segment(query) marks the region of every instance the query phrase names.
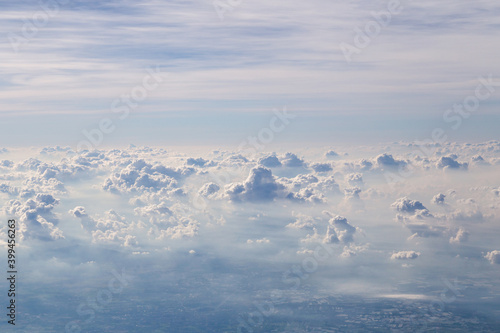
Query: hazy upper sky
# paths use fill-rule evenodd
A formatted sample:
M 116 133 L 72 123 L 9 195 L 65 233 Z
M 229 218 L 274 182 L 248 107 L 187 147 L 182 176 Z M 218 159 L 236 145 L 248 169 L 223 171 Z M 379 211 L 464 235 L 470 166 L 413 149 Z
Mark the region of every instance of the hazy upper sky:
M 232 1 L 232 7 L 225 2 L 198 1 L 66 1 L 50 2 L 45 10 L 35 1 L 1 2 L 0 35 L 4 40 L 0 47 L 0 119 L 5 126 L 3 140 L 10 144 L 66 144 L 74 147 L 83 138 L 80 131 L 93 129 L 103 117 L 111 118 L 117 127 L 105 143 L 137 141 L 141 143 L 219 143 L 239 140 L 264 126 L 272 116 L 272 109 L 285 107 L 300 116 L 290 136 L 321 142 L 326 140 L 357 139 L 384 141 L 390 138 L 424 139 L 435 126 L 449 126 L 442 121 L 445 111 L 474 93 L 482 77 L 500 81 L 500 69 L 498 64 L 500 12 L 500 4 L 493 1 L 402 1 L 389 9 L 390 1 Z M 495 134 L 495 127 L 486 125 L 498 120 L 499 88 L 495 89 L 464 124 L 456 137 L 488 139 Z M 121 98 L 143 84 L 148 68 L 161 72 L 143 100 L 133 104 L 128 119 L 120 120 L 111 108 L 126 104 Z M 346 57 L 341 48 L 355 51 Z M 359 31 L 368 31 L 370 36 L 360 36 Z

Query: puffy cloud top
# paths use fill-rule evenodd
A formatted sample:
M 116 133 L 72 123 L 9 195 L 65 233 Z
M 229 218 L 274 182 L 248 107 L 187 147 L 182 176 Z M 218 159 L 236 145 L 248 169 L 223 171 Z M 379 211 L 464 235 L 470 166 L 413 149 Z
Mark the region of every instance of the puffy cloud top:
M 288 152 L 288 154 L 287 152 L 282 160 L 282 164 L 287 167 L 293 167 L 297 168 L 304 167 L 305 165 L 304 160 L 301 159 L 296 155 L 292 153 Z
M 3 160 L 1 161 L 0 162 L 0 166 L 2 167 L 9 168 L 13 167 L 14 163 L 12 161 L 8 160 Z
M 399 212 L 408 213 L 412 214 L 420 210 L 426 210 L 427 212 L 427 208 L 420 202 L 415 200 L 411 200 L 406 197 L 404 197 L 399 199 L 391 205 L 391 206 Z
M 348 243 L 353 242 L 353 237 L 356 232 L 356 228 L 351 225 L 345 217 L 337 215 L 333 217 L 329 220 L 330 227 L 328 228 L 327 237 L 330 237 L 330 240 L 333 237 L 331 228 L 332 226 L 338 238 L 341 242 Z
M 86 212 L 84 207 L 82 206 L 78 206 L 73 209 L 70 210 L 69 213 L 74 216 L 78 218 L 83 218 L 88 217 L 88 214 Z
M 420 255 L 420 253 L 419 252 L 411 251 L 398 251 L 400 252 L 393 253 L 391 257 L 391 259 L 396 260 L 404 260 L 415 259 L 419 257 Z
M 283 165 L 275 154 L 273 154 L 268 156 L 260 158 L 258 161 L 258 164 L 268 168 L 273 168 L 280 167 Z
M 485 258 L 489 260 L 492 265 L 495 264 L 500 264 L 500 251 L 498 250 L 493 250 L 495 251 L 488 252 L 485 256 Z
M 358 173 L 353 173 L 345 176 L 346 181 L 352 186 L 361 185 L 363 184 L 363 179 L 362 174 Z
M 332 159 L 338 157 L 339 155 L 338 153 L 332 150 L 330 150 L 325 153 L 325 157 L 330 158 L 328 159 Z
M 316 164 L 312 164 L 311 167 L 315 172 L 325 172 L 332 171 L 333 169 L 331 165 L 332 164 L 326 163 L 314 163 Z
M 161 164 L 152 164 L 148 163 L 142 159 L 139 159 L 134 161 L 130 161 L 126 167 L 121 167 L 109 177 L 107 178 L 102 186 L 104 190 L 116 193 L 125 192 L 142 192 L 146 191 L 153 192 L 159 191 L 163 189 L 172 190 L 178 186 L 178 181 L 182 180 L 196 172 L 194 168 L 190 167 L 176 168 L 167 167 Z
M 187 165 L 192 165 L 202 167 L 206 165 L 209 161 L 202 158 L 188 158 L 186 162 Z
M 64 237 L 62 231 L 57 226 L 58 220 L 52 212 L 55 206 L 59 204 L 59 200 L 48 194 L 37 194 L 34 199 L 29 199 L 24 203 L 17 200 L 10 200 L 3 209 L 8 214 L 18 216 L 22 225 L 20 229 L 21 239 L 28 238 L 26 239 L 34 238 L 42 240 L 56 240 Z
M 396 160 L 392 155 L 385 153 L 384 154 L 378 155 L 376 158 L 376 162 L 378 166 L 383 167 L 398 167 L 403 166 L 407 164 L 405 161 L 401 160 Z
M 260 166 L 250 170 L 250 174 L 243 184 L 232 184 L 226 187 L 226 193 L 232 201 L 247 201 L 260 202 L 271 201 L 278 197 L 280 191 L 284 189 L 283 185 L 277 183 L 273 175 L 271 170 Z
M 432 203 L 440 205 L 443 205 L 445 202 L 445 198 L 447 196 L 441 193 L 440 193 L 436 195 L 435 195 L 432 200 Z
M 207 183 L 203 185 L 200 189 L 198 193 L 202 196 L 204 197 L 208 197 L 216 193 L 220 190 L 220 186 L 215 183 L 211 182 L 212 183 Z
M 438 161 L 436 165 L 438 168 L 443 169 L 467 169 L 469 164 L 465 163 L 459 163 L 456 159 L 456 155 L 451 155 L 449 156 L 442 156 Z
M 465 242 L 468 240 L 469 234 L 464 228 L 459 228 L 455 236 L 450 238 L 450 243 L 453 244 L 457 244 Z

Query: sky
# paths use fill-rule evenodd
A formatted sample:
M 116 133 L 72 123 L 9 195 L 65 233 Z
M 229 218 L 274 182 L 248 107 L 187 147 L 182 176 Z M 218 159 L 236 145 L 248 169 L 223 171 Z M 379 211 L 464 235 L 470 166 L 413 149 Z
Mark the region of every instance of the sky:
M 16 220 L 16 297 L 6 296 L 12 282 L 4 278 L 0 284 L 0 306 L 5 309 L 12 298 L 16 301 L 16 326 L 2 313 L 1 332 L 319 332 L 424 332 L 428 331 L 493 332 L 500 331 L 500 245 L 500 139 L 498 135 L 500 91 L 499 45 L 500 4 L 492 0 L 464 1 L 260 1 L 223 0 L 183 1 L 20 1 L 0 1 L 0 128 L 0 249 L 4 264 L 9 252 L 9 220 Z
M 238 134 L 245 125 L 265 121 L 272 109 L 285 107 L 302 116 L 304 123 L 317 128 L 318 140 L 328 132 L 328 127 L 357 133 L 358 141 L 371 141 L 371 133 L 365 135 L 364 124 L 373 132 L 384 126 L 403 139 L 421 139 L 426 135 L 423 123 L 439 125 L 446 110 L 473 93 L 481 77 L 489 77 L 500 82 L 497 60 L 498 44 L 499 5 L 492 1 L 402 2 L 389 12 L 390 1 L 308 1 L 276 1 L 271 4 L 263 1 L 234 1 L 233 6 L 207 1 L 135 1 L 81 2 L 48 2 L 45 10 L 36 2 L 2 3 L 1 32 L 6 42 L 0 47 L 1 97 L 0 117 L 11 132 L 14 127 L 23 135 L 11 143 L 31 144 L 29 133 L 35 133 L 44 144 L 59 144 L 49 135 L 56 130 L 69 145 L 76 146 L 83 130 L 92 128 L 104 117 L 115 116 L 112 105 L 138 86 L 142 86 L 148 68 L 158 70 L 161 83 L 147 91 L 147 97 L 140 100 L 115 134 L 115 142 L 126 140 L 132 131 L 146 144 L 158 143 L 173 144 L 173 137 L 148 129 L 156 124 L 181 130 L 197 140 L 218 144 L 230 140 L 239 140 Z M 499 96 L 497 90 L 480 105 L 471 122 L 484 126 L 486 131 L 463 131 L 466 139 L 496 134 L 488 125 L 497 115 Z M 214 124 L 202 140 L 197 129 L 208 120 Z M 307 140 L 310 130 L 295 130 L 296 136 Z M 187 136 L 177 135 L 179 144 L 189 144 Z M 219 140 L 221 130 L 229 137 Z M 347 122 L 347 126 L 336 126 L 340 122 Z M 408 134 L 409 127 L 419 129 Z

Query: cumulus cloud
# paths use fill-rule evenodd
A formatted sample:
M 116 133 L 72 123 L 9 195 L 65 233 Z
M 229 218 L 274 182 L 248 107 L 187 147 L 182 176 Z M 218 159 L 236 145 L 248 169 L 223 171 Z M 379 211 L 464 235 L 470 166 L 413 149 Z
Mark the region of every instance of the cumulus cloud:
M 349 258 L 353 257 L 357 255 L 357 252 L 349 247 L 348 246 L 344 246 L 343 252 L 341 253 L 340 257 L 345 258 Z
M 330 217 L 328 224 L 327 231 L 323 243 L 336 243 L 341 242 L 347 244 L 353 242 L 354 238 L 357 228 L 351 225 L 345 217 L 339 215 L 335 215 L 329 212 L 325 211 L 323 213 Z
M 398 160 L 394 158 L 391 154 L 383 153 L 385 154 L 378 155 L 375 159 L 377 165 L 382 168 L 395 168 L 402 167 L 407 165 L 407 162 L 402 160 Z
M 14 187 L 7 183 L 1 183 L 0 186 L 0 193 L 3 193 L 8 194 L 14 196 L 18 194 L 19 190 L 18 188 Z
M 93 243 L 98 243 L 117 244 L 124 247 L 132 247 L 143 246 L 141 239 L 147 236 L 151 239 L 177 239 L 188 238 L 196 236 L 199 228 L 199 223 L 191 218 L 184 216 L 180 216 L 171 210 L 164 203 L 156 205 L 150 205 L 134 209 L 136 215 L 147 220 L 130 220 L 125 217 L 114 210 L 108 210 L 101 216 L 89 216 L 83 206 L 78 206 L 68 212 L 80 220 L 82 228 L 87 231 L 91 238 Z
M 283 185 L 287 192 L 286 198 L 291 200 L 304 202 L 306 201 L 318 203 L 324 202 L 325 198 L 318 187 L 321 186 L 320 181 L 316 176 L 309 174 L 300 174 L 295 177 L 291 178 L 285 178 L 285 177 L 278 179 L 278 182 Z
M 399 212 L 410 214 L 413 214 L 419 211 L 428 211 L 426 207 L 420 202 L 415 200 L 412 200 L 406 197 L 402 197 L 404 198 L 400 198 L 390 206 Z
M 53 209 L 59 204 L 60 200 L 55 198 L 50 194 L 42 194 L 38 193 L 33 199 L 29 199 L 23 203 L 18 200 L 10 200 L 3 208 L 4 212 L 12 216 L 17 216 L 20 221 L 20 238 L 23 239 L 55 240 L 64 238 L 63 232 L 57 227 L 59 220 L 57 216 L 53 213 Z
M 310 188 L 303 188 L 296 192 L 292 192 L 287 195 L 286 198 L 294 201 L 303 202 L 323 203 L 325 202 L 325 198 L 323 194 L 317 194 L 314 189 Z
M 88 215 L 85 210 L 85 208 L 81 206 L 78 206 L 68 212 L 72 215 L 73 215 L 78 218 L 84 218 L 88 217 Z
M 220 190 L 220 186 L 218 184 L 211 182 L 212 183 L 207 183 L 202 186 L 198 192 L 201 196 L 208 198 L 212 197 Z
M 314 175 L 310 174 L 300 174 L 295 177 L 291 178 L 281 178 L 279 179 L 280 183 L 281 183 L 287 186 L 292 190 L 298 190 L 302 188 L 305 188 L 311 185 L 319 182 L 319 178 Z
M 264 202 L 272 201 L 280 195 L 284 188 L 284 186 L 276 182 L 271 170 L 260 166 L 251 169 L 248 177 L 245 182 L 226 185 L 225 192 L 231 201 L 237 202 L 241 201 Z
M 323 243 L 328 244 L 330 244 L 339 243 L 339 239 L 337 234 L 334 228 L 328 225 L 326 233 L 323 240 Z
M 485 217 L 481 211 L 477 208 L 460 208 L 446 215 L 447 219 L 452 221 L 473 222 L 480 222 L 484 221 Z
M 282 166 L 282 164 L 276 155 L 277 154 L 274 154 L 263 157 L 258 160 L 258 164 L 268 168 L 277 168 Z
M 414 239 L 418 237 L 424 238 L 435 237 L 441 237 L 449 233 L 449 229 L 447 226 L 439 225 L 431 225 L 427 223 L 423 222 L 418 222 L 412 221 L 414 222 L 404 222 L 406 227 L 411 231 L 412 235 L 407 239 Z
M 40 154 L 44 155 L 46 154 L 59 153 L 63 152 L 61 153 L 73 152 L 73 150 L 68 146 L 64 147 L 56 146 L 54 147 L 45 147 L 41 149 Z
M 308 217 L 299 215 L 297 220 L 292 224 L 287 225 L 287 227 L 294 228 L 308 229 L 313 228 L 313 234 L 307 234 L 305 238 L 301 239 L 301 243 L 314 243 L 337 244 L 351 245 L 354 241 L 354 237 L 358 229 L 350 224 L 347 219 L 347 218 L 324 211 L 323 213 L 330 218 L 325 226 L 321 221 Z
M 318 178 L 318 182 L 314 184 L 311 185 L 321 193 L 323 193 L 326 195 L 337 194 L 341 194 L 340 186 L 339 185 L 336 181 L 334 177 L 335 176 L 329 176 L 322 178 Z
M 471 164 L 478 166 L 482 166 L 491 165 L 480 155 L 476 155 L 471 158 Z
M 90 217 L 83 206 L 78 206 L 69 211 L 70 214 L 81 220 L 81 224 L 82 228 L 91 234 L 93 242 L 117 242 L 123 244 L 126 242 L 130 243 L 130 239 L 127 227 L 129 226 L 125 218 L 113 210 L 106 211 L 103 217 Z
M 492 265 L 495 264 L 500 264 L 500 252 L 499 250 L 495 250 L 489 252 L 484 256 Z
M 336 217 L 331 217 L 333 218 L 329 220 L 330 226 L 332 226 L 334 229 L 338 237 L 338 239 L 344 243 L 349 243 L 353 241 L 354 234 L 355 234 L 357 229 L 348 223 L 347 218 L 340 216 L 334 216 Z
M 12 168 L 14 166 L 14 162 L 9 160 L 1 160 L 0 163 L 0 167 L 8 168 Z
M 436 164 L 437 168 L 446 170 L 453 169 L 462 169 L 466 170 L 468 167 L 468 163 L 460 163 L 456 160 L 457 156 L 455 155 L 451 155 L 449 156 L 442 156 L 438 161 Z
M 236 167 L 240 167 L 245 165 L 249 163 L 249 160 L 244 156 L 242 154 L 229 152 L 231 153 L 229 153 L 224 155 L 224 157 L 221 162 L 217 163 L 221 166 L 224 166 L 229 167 L 227 166 Z
M 360 194 L 362 191 L 360 188 L 356 187 L 349 187 L 344 189 L 345 199 L 348 201 L 356 201 L 361 200 L 360 195 Z
M 315 163 L 311 165 L 311 167 L 314 171 L 319 173 L 322 172 L 328 172 L 333 170 L 331 164 L 327 163 Z
M 159 239 L 169 238 L 171 239 L 175 239 L 192 238 L 198 234 L 199 226 L 199 222 L 191 218 L 187 217 L 179 217 L 176 222 L 173 226 L 169 226 L 165 229 L 159 229 Z
M 122 166 L 114 172 L 103 182 L 102 189 L 115 193 L 132 193 L 151 192 L 175 190 L 179 186 L 179 182 L 197 172 L 191 167 L 173 168 L 158 164 L 150 164 L 143 159 L 139 159 L 134 161 L 129 161 L 125 167 Z
M 361 159 L 361 160 L 350 162 L 344 162 L 343 166 L 343 170 L 346 172 L 350 173 L 355 172 L 366 172 L 374 169 L 374 165 L 370 160 L 366 159 Z
M 148 205 L 144 207 L 139 207 L 134 209 L 134 211 L 137 215 L 151 218 L 150 222 L 154 223 L 157 219 L 157 218 L 161 218 L 167 216 L 171 216 L 174 214 L 173 213 L 169 208 L 166 203 L 162 202 L 163 203 Z
M 452 231 L 446 223 L 447 219 L 447 215 L 437 215 L 431 214 L 427 208 L 420 202 L 415 200 L 411 200 L 405 197 L 399 199 L 390 206 L 400 213 L 396 215 L 396 220 L 404 224 L 405 227 L 409 229 L 412 235 L 408 239 L 413 239 L 417 237 L 421 237 L 425 238 L 430 237 L 442 237 L 448 235 L 448 238 Z M 464 240 L 464 235 L 459 237 L 460 240 Z
M 445 204 L 445 200 L 446 196 L 445 194 L 439 193 L 433 197 L 431 202 L 438 205 L 443 205 Z
M 411 251 L 400 251 L 395 253 L 394 253 L 391 255 L 391 259 L 396 260 L 410 260 L 417 259 L 420 255 L 420 253 L 419 252 Z
M 247 244 L 269 244 L 270 242 L 270 240 L 266 238 L 261 238 L 263 239 L 259 239 L 253 240 L 249 239 L 247 240 Z
M 304 214 L 298 213 L 294 213 L 296 220 L 293 222 L 286 225 L 287 228 L 302 229 L 312 229 L 316 226 L 317 222 L 313 217 Z
M 281 160 L 282 165 L 286 167 L 297 168 L 305 167 L 305 163 L 304 160 L 299 158 L 296 154 L 289 152 L 287 152 Z
M 345 178 L 349 185 L 354 186 L 360 186 L 364 184 L 362 174 L 358 173 L 352 173 L 346 175 Z
M 330 150 L 325 153 L 325 157 L 329 159 L 334 159 L 339 157 L 339 154 L 333 150 Z
M 209 161 L 202 158 L 189 158 L 186 160 L 186 164 L 190 166 L 196 166 L 201 167 L 214 165 Z
M 459 244 L 467 241 L 469 236 L 469 232 L 467 232 L 463 227 L 459 228 L 455 235 L 451 237 L 449 241 L 450 241 L 451 244 Z

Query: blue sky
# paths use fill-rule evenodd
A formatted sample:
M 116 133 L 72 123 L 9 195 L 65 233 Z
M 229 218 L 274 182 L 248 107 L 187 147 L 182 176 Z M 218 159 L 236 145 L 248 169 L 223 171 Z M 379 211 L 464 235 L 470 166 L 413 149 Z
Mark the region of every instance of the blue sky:
M 159 139 L 158 135 L 148 137 L 148 128 L 167 117 L 188 133 L 193 129 L 181 119 L 188 116 L 193 123 L 202 126 L 207 116 L 230 127 L 238 127 L 238 115 L 256 123 L 263 121 L 271 109 L 285 106 L 312 122 L 323 132 L 325 121 L 333 127 L 347 117 L 377 117 L 371 124 L 375 130 L 393 122 L 395 134 L 410 140 L 406 130 L 397 119 L 420 119 L 438 125 L 444 111 L 473 92 L 479 77 L 500 77 L 497 59 L 499 44 L 497 36 L 500 6 L 492 1 L 415 2 L 401 1 L 399 14 L 391 15 L 389 23 L 370 39 L 370 43 L 347 62 L 339 46 L 343 43 L 354 45 L 355 28 L 364 29 L 373 19 L 372 13 L 387 11 L 388 1 L 361 1 L 339 2 L 315 1 L 242 2 L 226 13 L 222 21 L 210 1 L 198 2 L 146 1 L 139 4 L 131 1 L 112 1 L 105 4 L 98 2 L 80 2 L 58 5 L 58 11 L 50 16 L 46 24 L 38 23 L 38 31 L 20 44 L 16 53 L 8 39 L 14 35 L 21 36 L 23 27 L 44 12 L 39 5 L 29 2 L 6 3 L 0 16 L 1 30 L 5 40 L 0 49 L 1 95 L 0 119 L 21 130 L 26 127 L 39 138 L 61 126 L 83 130 L 109 114 L 111 102 L 142 82 L 148 68 L 161 68 L 164 80 L 134 111 L 119 139 L 126 139 L 125 132 L 135 131 L 153 142 Z M 499 96 L 496 92 L 480 105 L 475 122 L 487 124 L 491 119 L 482 115 L 497 114 Z M 41 118 L 53 114 L 62 115 L 45 129 L 36 127 Z M 60 140 L 71 145 L 80 138 L 61 130 Z M 367 140 L 372 139 L 350 121 L 348 130 Z M 202 138 L 192 131 L 194 139 L 217 142 L 217 137 Z M 296 126 L 295 135 L 307 137 L 307 131 Z M 22 144 L 34 144 L 29 136 L 23 135 Z M 425 138 L 425 127 L 417 127 Z M 463 131 L 464 139 L 474 138 Z M 236 134 L 229 140 L 240 140 Z

